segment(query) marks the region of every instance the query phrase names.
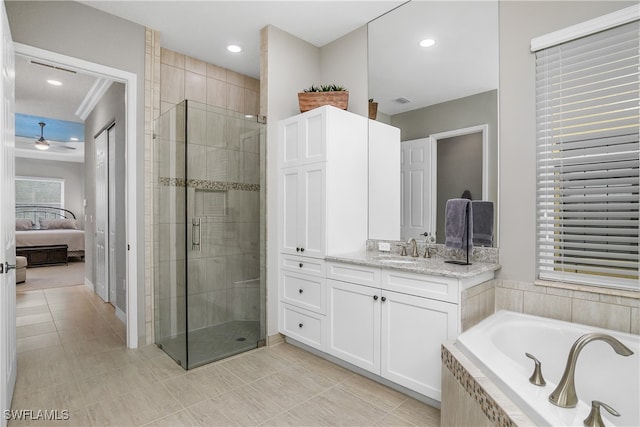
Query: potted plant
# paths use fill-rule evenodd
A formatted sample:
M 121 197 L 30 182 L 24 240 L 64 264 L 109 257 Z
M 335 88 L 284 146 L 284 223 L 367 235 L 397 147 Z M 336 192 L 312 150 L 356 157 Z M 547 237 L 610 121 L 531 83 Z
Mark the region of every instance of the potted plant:
M 323 85 L 317 86 L 313 85 L 302 92 L 298 93 L 298 97 L 300 109 L 301 112 L 305 112 L 324 105 L 330 105 L 341 109 L 346 110 L 348 105 L 348 98 L 349 92 L 342 86 L 333 84 L 329 85 Z
M 375 120 L 377 116 L 377 114 L 378 102 L 375 102 L 373 98 L 369 98 L 369 119 Z

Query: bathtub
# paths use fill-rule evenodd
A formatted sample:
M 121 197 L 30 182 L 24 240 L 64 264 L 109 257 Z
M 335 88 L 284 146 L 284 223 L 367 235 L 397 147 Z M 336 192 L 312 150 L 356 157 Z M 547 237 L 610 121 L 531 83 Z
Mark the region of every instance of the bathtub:
M 478 366 L 483 373 L 494 381 L 500 389 L 538 425 L 563 426 L 582 426 L 591 409 L 591 400 L 598 400 L 608 404 L 620 413 L 621 417 L 613 417 L 602 407 L 601 412 L 605 424 L 609 426 L 640 426 L 640 336 L 513 312 L 499 311 L 458 336 L 455 346 Z M 579 402 L 575 408 L 561 408 L 550 403 L 547 396 L 554 390 L 564 371 L 569 350 L 576 339 L 589 332 L 603 332 L 615 337 L 633 351 L 633 355 L 625 357 L 619 355 L 604 341 L 593 341 L 583 348 L 576 365 L 575 382 Z M 534 362 L 525 356 L 526 351 L 542 362 L 542 371 L 547 386 L 541 387 L 531 384 L 528 379 L 533 372 Z

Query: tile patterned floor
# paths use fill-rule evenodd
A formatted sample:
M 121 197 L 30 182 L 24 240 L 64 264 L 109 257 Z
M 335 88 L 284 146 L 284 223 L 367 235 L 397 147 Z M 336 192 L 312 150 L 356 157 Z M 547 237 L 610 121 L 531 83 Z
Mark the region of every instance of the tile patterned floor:
M 125 327 L 115 316 L 112 308 L 82 286 L 77 286 L 20 293 L 17 297 L 18 352 L 18 374 L 12 410 L 47 410 L 70 411 L 67 421 L 11 420 L 9 426 L 35 425 L 96 426 L 403 426 L 440 426 L 440 411 L 290 345 L 282 344 L 255 350 L 186 372 L 154 345 L 131 350 L 125 348 Z

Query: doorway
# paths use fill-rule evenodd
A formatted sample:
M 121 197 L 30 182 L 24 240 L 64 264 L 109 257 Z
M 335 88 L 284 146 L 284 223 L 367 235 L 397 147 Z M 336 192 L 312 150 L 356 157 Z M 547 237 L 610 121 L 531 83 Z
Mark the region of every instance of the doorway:
M 431 135 L 431 200 L 432 222 L 435 226 L 436 243 L 444 244 L 445 238 L 444 229 L 446 200 L 453 198 L 460 198 L 466 190 L 470 191 L 472 200 L 487 200 L 488 194 L 488 125 L 485 124 Z
M 138 226 L 137 203 L 137 192 L 138 184 L 136 158 L 136 143 L 137 113 L 136 97 L 137 91 L 137 76 L 129 72 L 109 67 L 18 43 L 14 43 L 16 54 L 29 57 L 53 65 L 101 77 L 108 80 L 123 83 L 125 95 L 126 110 L 123 131 L 124 136 L 123 141 L 124 153 L 123 157 L 125 164 L 123 176 L 126 190 L 125 198 L 125 243 L 127 250 L 125 256 L 124 276 L 125 290 L 125 313 L 127 332 L 127 347 L 135 349 L 138 345 L 138 261 L 137 230 Z

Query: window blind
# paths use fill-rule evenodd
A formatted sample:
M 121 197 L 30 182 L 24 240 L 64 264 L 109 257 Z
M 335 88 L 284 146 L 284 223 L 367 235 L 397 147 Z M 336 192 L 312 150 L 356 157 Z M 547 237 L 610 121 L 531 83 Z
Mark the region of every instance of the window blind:
M 639 257 L 639 200 L 640 163 L 639 150 L 640 104 L 640 21 L 635 21 L 536 52 L 537 180 L 537 262 L 539 278 L 586 284 L 640 289 L 638 273 Z

